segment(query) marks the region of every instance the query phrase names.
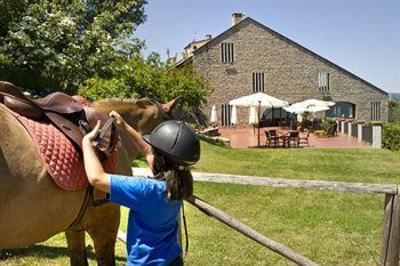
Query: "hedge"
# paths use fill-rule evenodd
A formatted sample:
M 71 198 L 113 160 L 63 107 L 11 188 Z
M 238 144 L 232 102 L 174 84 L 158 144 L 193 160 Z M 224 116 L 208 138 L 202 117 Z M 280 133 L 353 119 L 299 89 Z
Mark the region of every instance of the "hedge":
M 400 123 L 387 123 L 383 125 L 383 147 L 390 150 L 396 151 L 400 150 Z

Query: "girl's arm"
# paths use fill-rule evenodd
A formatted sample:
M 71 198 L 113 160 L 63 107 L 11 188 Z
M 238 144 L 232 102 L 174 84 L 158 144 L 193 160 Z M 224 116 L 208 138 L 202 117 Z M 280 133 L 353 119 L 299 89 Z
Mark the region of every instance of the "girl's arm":
M 110 190 L 110 176 L 105 172 L 103 167 L 99 160 L 91 142 L 97 134 L 99 130 L 100 126 L 100 121 L 98 121 L 97 125 L 92 131 L 85 135 L 82 141 L 82 145 L 84 164 L 85 169 L 88 179 L 89 183 L 96 188 L 100 190 L 108 193 Z
M 151 168 L 153 167 L 154 159 L 154 155 L 152 147 L 147 143 L 143 140 L 142 136 L 133 128 L 128 124 L 125 121 L 116 111 L 111 111 L 110 116 L 115 118 L 116 123 L 122 127 L 129 135 L 132 139 L 134 145 L 137 150 L 141 155 L 145 157 L 148 163 Z

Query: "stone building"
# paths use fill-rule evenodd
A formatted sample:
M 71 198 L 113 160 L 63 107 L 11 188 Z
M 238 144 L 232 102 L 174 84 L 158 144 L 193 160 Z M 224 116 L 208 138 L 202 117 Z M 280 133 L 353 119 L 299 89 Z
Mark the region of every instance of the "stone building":
M 201 74 L 213 89 L 213 93 L 209 96 L 208 103 L 204 110 L 206 114 L 210 114 L 212 105 L 216 104 L 219 123 L 224 126 L 230 125 L 230 116 L 231 108 L 228 104 L 230 100 L 256 92 L 261 91 L 278 98 L 293 103 L 312 98 L 316 99 L 333 101 L 337 103 L 325 115 L 331 117 L 348 117 L 368 121 L 387 120 L 389 98 L 386 92 L 354 74 L 249 17 L 245 17 L 240 13 L 233 13 L 232 18 L 232 27 L 215 37 L 208 36 L 205 40 L 193 42 L 186 47 L 184 57 L 177 65 L 192 64 L 194 71 Z M 239 121 L 244 125 L 248 120 L 248 108 L 238 108 Z M 283 110 L 274 110 L 274 116 L 280 118 L 288 116 Z M 271 111 L 264 113 L 265 117 L 271 116 Z

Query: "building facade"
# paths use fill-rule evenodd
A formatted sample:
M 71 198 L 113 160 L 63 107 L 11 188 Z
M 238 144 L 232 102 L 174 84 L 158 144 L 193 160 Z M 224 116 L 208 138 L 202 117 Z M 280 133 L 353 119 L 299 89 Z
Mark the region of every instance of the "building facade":
M 388 120 L 388 110 L 389 98 L 386 92 L 328 60 L 258 22 L 239 13 L 234 13 L 232 17 L 233 26 L 214 38 L 207 38 L 207 42 L 197 49 L 193 49 L 177 65 L 193 64 L 193 69 L 204 77 L 213 90 L 204 109 L 205 114 L 211 113 L 211 107 L 215 104 L 217 108 L 218 119 L 222 125 L 230 125 L 230 114 L 231 108 L 228 104 L 230 100 L 256 92 L 261 91 L 280 99 L 293 103 L 309 99 L 316 99 L 333 101 L 337 103 L 325 115 L 333 117 L 348 117 L 368 121 L 375 120 L 384 121 Z M 245 124 L 248 120 L 248 108 L 239 108 L 237 112 L 240 124 Z

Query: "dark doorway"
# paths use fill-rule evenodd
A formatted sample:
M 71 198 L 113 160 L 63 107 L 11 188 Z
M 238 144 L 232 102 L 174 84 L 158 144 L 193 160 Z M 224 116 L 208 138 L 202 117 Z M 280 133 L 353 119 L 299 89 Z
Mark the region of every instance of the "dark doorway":
M 283 108 L 276 108 L 272 109 L 266 109 L 262 115 L 261 122 L 261 126 L 264 127 L 288 127 L 292 124 L 290 123 L 296 120 L 296 115 L 293 114 L 285 111 Z

